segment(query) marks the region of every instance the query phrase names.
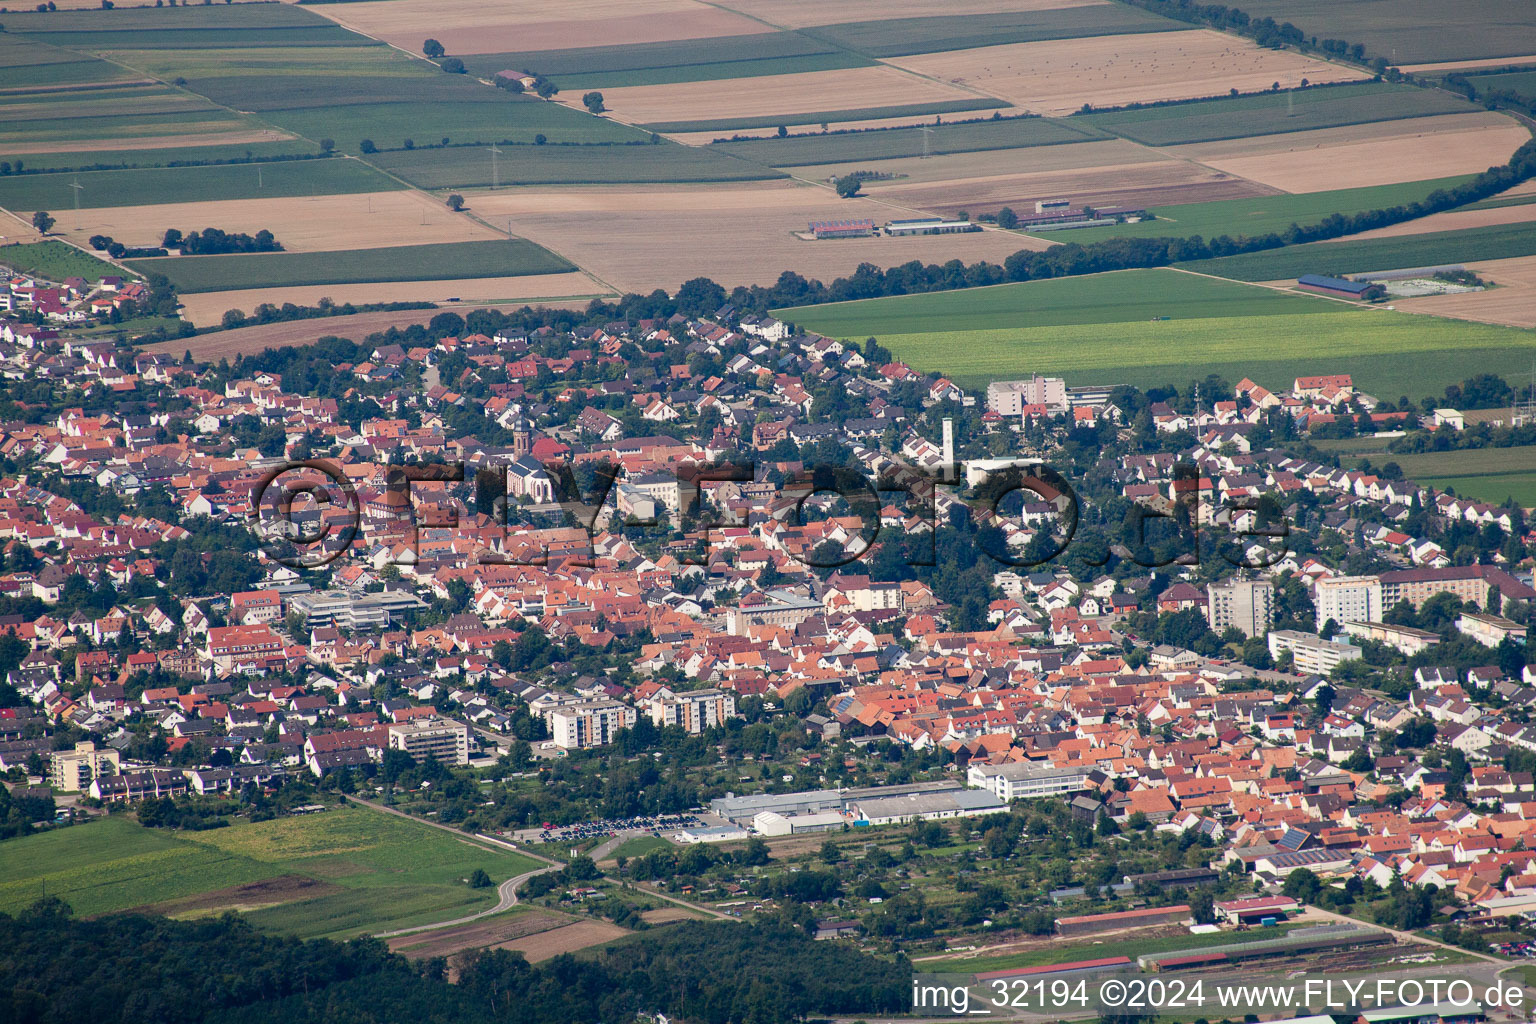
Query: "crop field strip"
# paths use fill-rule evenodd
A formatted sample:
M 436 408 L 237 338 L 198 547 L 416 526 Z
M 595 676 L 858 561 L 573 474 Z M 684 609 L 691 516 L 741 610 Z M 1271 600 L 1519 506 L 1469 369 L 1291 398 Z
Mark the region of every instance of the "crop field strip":
M 89 281 L 97 281 L 104 275 L 127 276 L 123 270 L 61 241 L 50 239 L 45 241 L 0 246 L 0 265 L 22 273 L 34 273 L 53 281 L 62 281 L 69 276 L 79 276 Z
M 786 167 L 863 160 L 877 160 L 919 156 L 926 150 L 933 155 L 1020 148 L 1081 142 L 1107 137 L 1094 127 L 1069 119 L 1051 119 L 1029 116 L 1002 117 L 933 126 L 926 131 L 915 126 L 849 131 L 803 136 L 713 143 L 710 149 L 771 166 Z
M 1536 55 L 1536 22 L 1531 19 L 1528 5 L 1500 0 L 1460 0 L 1452 6 L 1441 0 L 1391 0 L 1385 3 L 1342 4 L 1334 0 L 1246 0 L 1240 7 L 1254 18 L 1271 17 L 1278 23 L 1290 22 L 1318 39 L 1338 38 L 1365 44 L 1370 54 L 1388 57 L 1395 65 Z
M 799 29 L 803 34 L 852 51 L 882 58 L 965 49 L 1003 44 L 1187 29 L 1185 24 L 1116 3 L 1030 11 L 888 19 L 840 23 Z
M 674 121 L 643 123 L 640 127 L 656 132 L 722 131 L 771 127 L 781 124 L 804 124 L 845 122 L 987 110 L 1008 108 L 1012 105 L 1003 99 L 972 99 L 873 107 L 826 110 L 786 114 L 690 121 Z
M 1153 207 L 1148 210 L 1159 219 L 1058 232 L 1040 231 L 1030 233 L 1053 240 L 1087 243 L 1115 237 L 1189 237 L 1197 234 L 1209 240 L 1223 235 L 1254 237 L 1272 232 L 1284 232 L 1292 223 L 1305 225 L 1319 222 L 1334 213 L 1348 214 L 1391 207 L 1420 200 L 1436 189 L 1450 188 L 1470 180 L 1472 176 L 1466 175 L 1420 182 L 1296 194 L 1279 194 L 1251 199 L 1238 199 Z
M 1146 145 L 1158 146 L 1215 141 L 1444 114 L 1467 113 L 1479 109 L 1464 99 L 1441 91 L 1379 82 L 1363 82 L 1287 90 L 1256 96 L 1211 99 L 1074 116 L 1073 121 L 1080 120 L 1100 129 Z
M 1241 281 L 1269 281 L 1295 278 L 1307 273 L 1348 274 L 1490 260 L 1536 255 L 1536 233 L 1529 224 L 1510 224 L 1458 231 L 1411 235 L 1355 241 L 1320 242 L 1180 264 L 1180 268 Z
M 1370 456 L 1376 466 L 1395 461 L 1408 479 L 1420 484 L 1439 488 L 1452 487 L 1458 495 L 1495 503 L 1512 498 L 1523 506 L 1536 505 L 1536 446 L 1490 448 L 1416 454 L 1385 453 Z
M 191 293 L 299 285 L 442 280 L 552 274 L 577 270 L 573 265 L 530 241 L 516 238 L 503 240 L 443 243 L 328 252 L 289 252 L 155 258 L 129 261 L 125 264 L 142 274 L 163 273 L 183 292 Z
M 150 169 L 193 165 L 261 161 L 266 166 L 298 157 L 319 157 L 319 147 L 300 138 L 267 142 L 238 142 L 217 144 L 160 146 L 153 148 L 111 148 L 60 150 L 27 154 L 24 159 L 29 172 L 52 172 L 78 170 Z M 195 142 L 194 136 L 185 141 Z
M 521 145 L 502 148 L 499 160 L 501 181 L 529 185 L 750 181 L 784 177 L 782 172 L 724 155 L 665 141 L 646 145 Z M 453 147 L 432 149 L 397 150 L 369 157 L 374 164 L 423 188 L 486 187 L 493 184 L 491 158 L 485 149 L 477 147 Z
M 401 184 L 362 161 L 334 158 L 180 167 L 151 167 L 134 169 L 47 173 L 0 176 L 0 205 L 13 211 L 60 210 L 74 207 L 77 183 L 83 186 L 78 192 L 80 207 L 131 206 L 178 201 L 314 195 L 395 190 Z

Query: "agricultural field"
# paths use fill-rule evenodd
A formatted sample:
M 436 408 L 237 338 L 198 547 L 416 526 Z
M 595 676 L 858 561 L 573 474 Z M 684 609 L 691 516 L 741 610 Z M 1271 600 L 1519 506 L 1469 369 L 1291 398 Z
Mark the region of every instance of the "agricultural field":
M 1024 116 L 1002 116 L 937 125 L 925 130 L 913 126 L 858 130 L 713 144 L 710 149 L 774 167 L 918 157 L 926 152 L 939 155 L 1076 143 L 1103 135 L 1073 121 Z
M 651 131 L 668 133 L 673 135 L 687 133 L 720 133 L 728 131 L 749 131 L 753 129 L 820 125 L 824 129 L 833 124 L 863 123 L 863 127 L 878 126 L 870 123 L 885 120 L 907 124 L 932 117 L 937 121 L 947 114 L 980 111 L 1001 112 L 1012 104 L 999 100 L 978 98 L 973 99 L 939 100 L 899 105 L 830 109 L 809 109 L 786 114 L 782 113 L 751 116 L 746 115 L 702 120 L 648 122 L 640 126 Z
M 466 193 L 470 206 L 489 222 L 499 224 L 509 217 L 519 234 L 552 249 L 618 290 L 645 293 L 659 287 L 669 289 L 702 272 L 729 288 L 739 284 L 772 284 L 785 269 L 824 281 L 853 272 L 862 261 L 885 267 L 917 260 L 927 262 L 1001 260 L 1021 248 L 1046 244 L 1003 231 L 905 238 L 877 237 L 813 241 L 799 239 L 809 221 L 862 216 L 882 222 L 906 213 L 884 202 L 862 198 L 841 201 L 828 189 L 781 181 L 682 187 L 664 185 L 621 188 L 532 188 Z M 708 239 L 707 244 L 679 244 L 680 239 Z
M 1527 256 L 1501 260 L 1497 259 L 1469 263 L 1468 268 L 1493 285 L 1490 289 L 1478 292 L 1398 299 L 1392 302 L 1398 309 L 1489 323 L 1497 323 L 1536 329 L 1536 257 Z
M 347 32 L 303 7 L 288 5 L 244 4 L 173 8 L 146 7 L 99 10 L 6 13 L 6 32 L 45 43 L 78 50 L 152 49 L 190 49 L 226 45 L 290 47 L 317 46 L 377 45 L 372 41 Z
M 1285 51 L 1268 50 L 1242 39 L 1209 30 L 1198 29 L 1034 43 L 1009 44 L 891 59 L 891 64 L 937 80 L 954 83 L 1004 99 L 1034 113 L 1067 115 L 1088 106 L 1099 107 L 1220 95 L 1233 88 L 1245 93 L 1267 88 L 1275 81 L 1283 88 L 1297 87 L 1304 78 L 1313 83 L 1356 80 L 1366 76 L 1347 68 Z
M 1373 457 L 1372 462 L 1380 466 L 1393 461 L 1402 469 L 1405 477 L 1419 484 L 1440 489 L 1453 488 L 1457 495 L 1495 503 L 1511 498 L 1524 507 L 1536 506 L 1536 447 L 1478 449 L 1418 454 L 1386 454 Z
M 1117 3 L 977 14 L 892 18 L 831 24 L 805 29 L 801 33 L 852 51 L 885 58 L 1007 44 L 1150 32 L 1177 31 L 1186 27 L 1182 23 Z
M 499 240 L 402 246 L 333 252 L 289 252 L 153 258 L 127 261 L 138 273 L 159 273 L 169 278 L 181 293 L 191 293 L 304 285 L 443 280 L 549 274 L 575 270 L 571 264 L 537 245 L 520 238 Z
M 1412 235 L 1363 241 L 1341 240 L 1308 244 L 1182 264 L 1183 269 L 1244 281 L 1272 281 L 1296 278 L 1305 273 L 1344 274 L 1483 261 L 1536 255 L 1536 234 L 1528 225 L 1512 224 L 1463 231 Z
M 779 311 L 775 314 L 812 330 L 848 338 L 876 337 L 899 358 L 924 371 L 940 371 L 966 388 L 1031 372 L 1061 374 L 1071 383 L 1122 383 L 1145 387 L 1182 384 L 1210 373 L 1276 383 L 1305 373 L 1352 372 L 1360 388 L 1376 394 L 1438 395 L 1448 385 L 1476 372 L 1525 373 L 1536 350 L 1536 332 L 1332 304 L 1279 311 L 1268 295 L 1245 302 L 1230 291 L 1191 306 L 1197 315 L 1182 314 L 1183 303 L 1170 296 L 1153 315 L 1171 317 L 1166 321 L 1151 321 L 1148 306 L 1127 304 L 1120 320 L 1091 306 L 1118 301 L 1126 273 L 1000 287 L 1017 289 L 993 316 L 1008 324 L 1011 309 L 1023 310 L 1006 326 L 985 326 L 987 317 L 968 314 L 982 292 L 944 293 Z M 949 321 L 963 326 L 943 329 L 944 318 L 923 308 L 926 302 L 939 309 L 966 298 Z M 1059 301 L 1051 301 L 1051 285 L 1070 285 Z M 912 303 L 897 316 L 889 303 Z M 1442 356 L 1448 347 L 1458 350 L 1455 361 Z M 1019 321 L 1038 308 L 1040 319 Z
M 74 206 L 77 193 L 80 209 L 150 205 L 172 201 L 197 202 L 246 198 L 312 196 L 400 189 L 400 183 L 361 161 L 336 158 L 247 163 L 32 174 L 0 176 L 0 206 L 16 211 L 50 210 L 60 214 Z M 64 216 L 59 216 L 61 228 L 72 226 Z
M 1242 6 L 1253 18 L 1270 17 L 1277 22 L 1291 22 L 1310 35 L 1365 44 L 1369 57 L 1381 56 L 1398 65 L 1475 60 L 1536 54 L 1536 25 L 1522 6 L 1501 0 L 1463 0 L 1454 6 L 1454 17 L 1447 17 L 1447 7 L 1439 0 L 1381 0 L 1368 4 L 1341 4 L 1328 0 L 1251 0 Z
M 128 276 L 126 272 L 112 264 L 89 255 L 72 246 L 58 240 L 48 240 L 40 242 L 0 245 L 0 266 L 20 273 L 33 274 L 50 281 L 61 282 L 69 277 L 77 276 L 95 282 L 105 275 Z
M 834 337 L 980 331 L 1015 328 L 1143 321 L 1166 316 L 1178 321 L 1216 317 L 1333 314 L 1341 308 L 1336 302 L 1164 269 L 1153 269 L 1001 285 L 961 291 L 910 295 L 837 303 L 778 311 L 798 325 Z
M 489 152 L 479 147 L 457 147 L 390 151 L 370 158 L 377 166 L 422 188 L 485 187 L 492 186 L 494 170 L 503 184 L 515 183 L 521 186 L 621 183 L 745 181 L 781 177 L 781 172 L 712 152 L 682 146 L 666 141 L 645 145 L 593 146 L 565 145 L 526 145 L 502 147 L 494 169 Z
M 1279 194 L 1257 198 L 1151 207 L 1156 219 L 1060 233 L 1040 232 L 1045 236 L 1084 244 L 1110 237 L 1185 237 L 1198 234 L 1207 239 L 1224 235 L 1253 237 L 1272 232 L 1282 232 L 1292 224 L 1318 223 L 1333 213 L 1348 214 L 1414 202 L 1422 199 L 1437 189 L 1450 188 L 1469 180 L 1470 175 L 1401 184 L 1300 194 Z
M 153 909 L 178 917 L 214 915 L 236 908 L 259 928 L 307 937 L 342 937 L 454 917 L 495 902 L 495 889 L 472 890 L 460 880 L 480 866 L 498 882 L 535 866 L 531 860 L 408 820 L 353 806 L 333 808 L 323 813 L 198 832 L 173 832 L 144 828 L 121 815 L 0 845 L 0 911 L 13 912 L 31 903 L 44 890 L 69 902 L 77 915 L 88 916 L 133 908 Z
M 1090 114 L 1072 119 L 1144 144 L 1157 146 L 1222 140 L 1452 113 L 1465 113 L 1477 110 L 1470 102 L 1444 92 L 1381 82 L 1359 83 L 1274 91 L 1260 95 L 1202 100 L 1190 103 Z
M 1404 119 L 1375 124 L 1258 136 L 1250 138 L 1168 147 L 1164 152 L 1292 193 L 1386 184 L 1480 172 L 1488 167 L 1504 163 L 1515 150 L 1531 138 L 1527 127 L 1502 113 L 1482 112 Z

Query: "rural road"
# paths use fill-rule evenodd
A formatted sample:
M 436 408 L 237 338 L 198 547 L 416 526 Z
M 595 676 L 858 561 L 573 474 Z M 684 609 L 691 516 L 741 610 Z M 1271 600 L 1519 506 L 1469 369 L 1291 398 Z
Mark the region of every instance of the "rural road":
M 456 919 L 374 934 L 378 937 L 387 938 L 463 925 L 506 911 L 518 903 L 517 890 L 522 883 L 533 876 L 556 870 L 564 866 L 559 862 L 517 847 L 497 838 L 478 833 L 472 835 L 439 823 L 429 822 L 393 808 L 355 796 L 348 799 L 371 809 L 400 817 L 442 830 L 462 839 L 480 841 L 535 860 L 544 861 L 543 866 L 507 879 L 498 886 L 498 901 L 496 905 L 483 911 Z

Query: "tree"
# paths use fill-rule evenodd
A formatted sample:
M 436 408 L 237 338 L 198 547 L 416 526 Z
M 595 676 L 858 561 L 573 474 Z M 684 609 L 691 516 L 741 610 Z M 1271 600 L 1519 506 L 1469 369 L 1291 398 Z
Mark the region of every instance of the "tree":
M 469 887 L 476 889 L 489 888 L 494 884 L 487 872 L 481 868 L 476 868 L 469 877 L 468 882 Z
M 460 194 L 454 193 L 447 196 L 446 205 L 455 212 L 461 212 L 465 207 L 465 202 L 464 197 Z
M 862 184 L 862 180 L 850 174 L 837 179 L 835 185 L 837 193 L 841 198 L 853 198 L 860 194 Z
M 466 67 L 461 59 L 456 57 L 446 57 L 438 62 L 440 68 L 445 72 L 453 74 L 462 74 L 466 73 Z
M 45 211 L 40 210 L 35 212 L 32 219 L 32 223 L 39 233 L 47 235 L 56 222 L 55 218 Z
M 424 55 L 430 59 L 435 60 L 445 55 L 446 51 L 443 45 L 437 39 L 429 38 L 424 41 L 422 49 Z
M 329 138 L 323 138 L 318 142 L 322 151 L 328 154 L 334 151 L 335 143 L 333 139 Z
M 377 148 L 373 140 L 365 138 L 360 141 L 359 147 L 362 154 L 372 154 L 377 152 Z
M 605 108 L 603 94 L 599 91 L 589 91 L 582 96 L 582 101 L 591 114 L 596 114 L 603 112 Z
M 823 844 L 820 849 L 819 854 L 820 859 L 825 863 L 829 865 L 834 865 L 842 859 L 842 854 L 839 848 L 832 840 L 828 839 Z
M 1016 228 L 1018 223 L 1018 218 L 1014 211 L 1009 207 L 1005 206 L 997 213 L 997 223 L 999 227 L 1009 230 Z

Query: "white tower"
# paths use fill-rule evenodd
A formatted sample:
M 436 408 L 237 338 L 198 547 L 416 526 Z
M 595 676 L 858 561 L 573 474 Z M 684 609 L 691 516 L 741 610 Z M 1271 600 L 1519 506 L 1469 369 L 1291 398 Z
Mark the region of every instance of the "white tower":
M 943 460 L 946 470 L 953 466 L 955 461 L 954 436 L 953 419 L 946 417 L 943 421 Z

